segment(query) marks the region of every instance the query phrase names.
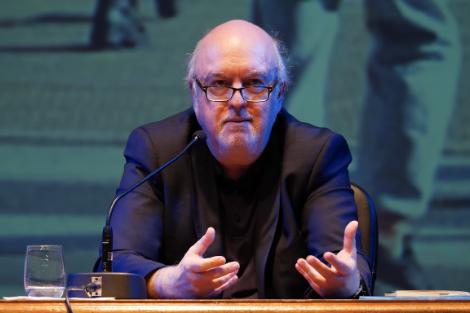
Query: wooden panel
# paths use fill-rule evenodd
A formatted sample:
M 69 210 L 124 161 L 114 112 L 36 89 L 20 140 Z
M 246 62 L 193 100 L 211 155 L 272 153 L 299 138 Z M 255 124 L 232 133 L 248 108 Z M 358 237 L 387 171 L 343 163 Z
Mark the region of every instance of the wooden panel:
M 444 312 L 448 313 L 459 312 L 470 312 L 470 301 L 372 301 L 350 300 L 317 300 L 313 301 L 293 300 L 254 300 L 250 301 L 228 300 L 198 300 L 194 301 L 170 300 L 142 300 L 88 301 L 72 301 L 72 307 L 75 313 L 102 313 L 111 312 L 115 313 L 128 312 L 148 313 L 153 312 L 175 313 L 188 312 L 207 312 L 216 313 L 235 312 L 239 313 L 274 312 L 293 312 L 297 313 L 318 312 L 326 313 L 341 312 L 356 313 L 381 312 L 409 312 L 418 313 L 422 312 L 431 313 Z M 0 301 L 0 312 L 5 313 L 52 313 L 67 312 L 63 301 Z

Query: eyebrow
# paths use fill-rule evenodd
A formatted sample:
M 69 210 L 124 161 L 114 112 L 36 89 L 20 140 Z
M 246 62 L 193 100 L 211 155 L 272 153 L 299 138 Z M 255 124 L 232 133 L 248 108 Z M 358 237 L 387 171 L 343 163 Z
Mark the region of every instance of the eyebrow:
M 271 71 L 252 71 L 254 72 L 249 72 L 245 77 L 249 78 L 254 77 L 259 77 L 263 79 L 267 79 L 270 78 L 271 74 L 272 74 Z
M 206 81 L 216 78 L 224 78 L 224 79 L 228 77 L 222 72 L 216 72 L 214 73 L 210 73 L 205 76 L 204 79 Z
M 244 74 L 244 79 L 248 78 L 259 77 L 267 80 L 272 77 L 273 71 L 271 70 L 269 71 L 254 71 L 248 72 L 245 76 Z M 216 78 L 225 79 L 230 78 L 223 72 L 213 72 L 215 73 L 210 73 L 205 76 L 207 77 L 204 77 L 204 81 L 208 81 Z

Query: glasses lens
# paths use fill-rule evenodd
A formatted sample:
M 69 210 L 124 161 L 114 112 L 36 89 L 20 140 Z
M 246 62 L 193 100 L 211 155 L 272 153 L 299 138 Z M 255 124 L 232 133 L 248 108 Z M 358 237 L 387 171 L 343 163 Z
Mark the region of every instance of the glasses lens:
M 268 99 L 269 95 L 269 88 L 265 87 L 257 86 L 250 86 L 243 89 L 243 97 L 248 101 L 253 101 L 258 102 L 265 101 Z
M 212 86 L 207 88 L 207 96 L 209 100 L 214 101 L 226 101 L 231 98 L 232 93 L 232 89 L 229 88 L 224 86 Z

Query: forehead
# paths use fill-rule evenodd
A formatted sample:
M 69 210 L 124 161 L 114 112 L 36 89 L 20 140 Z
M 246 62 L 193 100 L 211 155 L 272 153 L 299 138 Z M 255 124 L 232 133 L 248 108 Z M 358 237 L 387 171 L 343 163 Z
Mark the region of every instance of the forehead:
M 273 42 L 264 40 L 259 41 L 253 40 L 248 36 L 244 38 L 240 36 L 234 36 L 227 38 L 210 38 L 202 43 L 198 48 L 195 66 L 195 74 L 202 79 L 212 77 L 227 77 L 225 78 L 254 76 L 258 77 L 271 78 L 274 74 L 276 66 Z

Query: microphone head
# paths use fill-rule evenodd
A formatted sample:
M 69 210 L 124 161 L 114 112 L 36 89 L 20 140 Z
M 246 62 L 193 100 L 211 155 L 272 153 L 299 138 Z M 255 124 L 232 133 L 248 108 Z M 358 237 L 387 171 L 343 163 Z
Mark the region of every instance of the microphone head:
M 203 130 L 199 130 L 195 132 L 194 131 L 193 138 L 193 139 L 197 139 L 199 141 L 205 141 L 207 137 L 204 131 Z

